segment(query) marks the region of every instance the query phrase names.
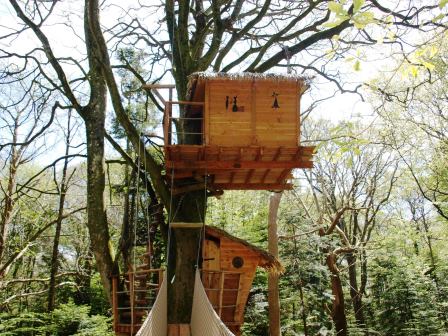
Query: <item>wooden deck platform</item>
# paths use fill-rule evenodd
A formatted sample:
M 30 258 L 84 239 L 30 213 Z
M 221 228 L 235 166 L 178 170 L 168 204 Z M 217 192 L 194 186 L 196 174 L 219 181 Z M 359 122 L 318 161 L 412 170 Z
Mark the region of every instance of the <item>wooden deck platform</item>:
M 216 190 L 285 190 L 293 188 L 290 182 L 292 168 L 313 168 L 312 156 L 316 147 L 312 146 L 282 147 L 258 147 L 254 146 L 244 147 L 233 147 L 190 145 L 167 145 L 165 149 L 165 159 L 166 173 L 168 178 L 176 180 L 188 178 L 202 178 L 206 175 L 209 186 Z

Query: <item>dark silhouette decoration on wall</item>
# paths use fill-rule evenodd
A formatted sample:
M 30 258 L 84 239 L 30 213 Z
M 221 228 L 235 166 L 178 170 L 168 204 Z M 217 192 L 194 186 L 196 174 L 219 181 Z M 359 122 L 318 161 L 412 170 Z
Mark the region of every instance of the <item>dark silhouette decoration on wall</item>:
M 273 92 L 272 97 L 274 97 L 274 101 L 272 107 L 272 108 L 276 109 L 280 108 L 277 97 L 279 96 L 279 94 L 275 92 Z

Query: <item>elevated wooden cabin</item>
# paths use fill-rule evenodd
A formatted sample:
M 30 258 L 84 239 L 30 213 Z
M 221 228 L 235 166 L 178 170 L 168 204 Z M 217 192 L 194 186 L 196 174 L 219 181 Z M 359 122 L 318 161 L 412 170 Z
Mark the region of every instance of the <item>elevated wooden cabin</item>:
M 300 146 L 300 99 L 307 86 L 307 80 L 302 77 L 287 75 L 204 73 L 196 73 L 189 78 L 190 101 L 165 101 L 164 131 L 165 141 L 165 162 L 168 175 L 176 180 L 194 177 L 198 179 L 207 176 L 209 187 L 218 190 L 237 189 L 258 190 L 282 190 L 291 188 L 291 170 L 295 168 L 311 168 L 314 147 Z M 167 87 L 158 85 L 148 85 L 149 90 Z M 181 113 L 175 112 L 178 104 Z
M 282 267 L 278 260 L 267 252 L 241 239 L 235 237 L 220 229 L 207 226 L 203 243 L 202 255 L 203 259 L 202 272 L 202 281 L 209 299 L 219 317 L 236 336 L 240 335 L 240 328 L 244 321 L 244 311 L 257 267 L 265 268 L 270 272 L 282 272 Z M 113 301 L 114 329 L 116 335 L 135 335 L 152 306 L 159 290 L 163 276 L 163 270 L 150 268 L 147 253 L 143 257 L 146 263 L 135 267 L 135 271 L 113 278 L 113 290 L 112 297 Z

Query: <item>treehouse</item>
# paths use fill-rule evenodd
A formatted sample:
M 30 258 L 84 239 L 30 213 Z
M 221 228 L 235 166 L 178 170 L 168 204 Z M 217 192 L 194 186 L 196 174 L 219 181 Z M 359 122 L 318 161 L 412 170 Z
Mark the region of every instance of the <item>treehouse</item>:
M 235 237 L 220 229 L 213 227 L 206 227 L 202 251 L 203 263 L 201 273 L 202 280 L 208 299 L 223 323 L 236 335 L 240 335 L 240 328 L 244 321 L 244 311 L 257 267 L 261 267 L 271 272 L 282 272 L 282 267 L 278 260 L 267 252 L 241 239 Z M 151 309 L 161 285 L 163 271 L 159 269 L 150 269 L 149 264 L 144 264 L 120 278 L 113 278 L 113 297 L 114 329 L 117 335 L 134 335 L 140 327 L 143 319 Z M 148 254 L 143 256 L 143 260 L 148 260 Z
M 300 99 L 307 86 L 306 80 L 302 77 L 286 75 L 203 73 L 197 73 L 190 76 L 188 84 L 190 101 L 165 101 L 164 128 L 164 137 L 165 161 L 167 176 L 176 181 L 189 178 L 202 179 L 206 176 L 209 189 L 220 190 L 283 190 L 293 188 L 290 182 L 292 168 L 311 168 L 314 147 L 300 146 Z M 149 85 L 145 88 L 155 90 L 168 87 L 161 85 Z

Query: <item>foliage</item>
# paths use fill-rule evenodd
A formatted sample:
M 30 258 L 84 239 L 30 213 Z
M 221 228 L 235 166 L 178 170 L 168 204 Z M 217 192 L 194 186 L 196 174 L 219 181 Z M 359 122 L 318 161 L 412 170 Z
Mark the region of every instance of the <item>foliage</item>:
M 376 329 L 381 331 L 386 334 L 399 336 L 406 335 L 438 335 L 443 328 L 440 317 L 441 312 L 436 305 L 437 300 L 436 296 L 437 292 L 435 285 L 432 279 L 423 273 L 422 266 L 406 258 L 389 257 L 387 258 L 380 258 L 376 259 L 371 267 L 372 271 L 371 277 L 372 281 L 371 288 L 372 297 L 369 305 L 373 315 L 373 321 Z
M 81 305 L 76 305 L 72 302 L 61 305 L 51 313 L 22 312 L 16 315 L 8 314 L 4 313 L 0 315 L 0 335 L 5 336 L 32 336 L 43 335 L 66 336 L 70 335 L 99 336 L 112 336 L 110 318 L 100 315 L 89 315 L 90 307 Z

